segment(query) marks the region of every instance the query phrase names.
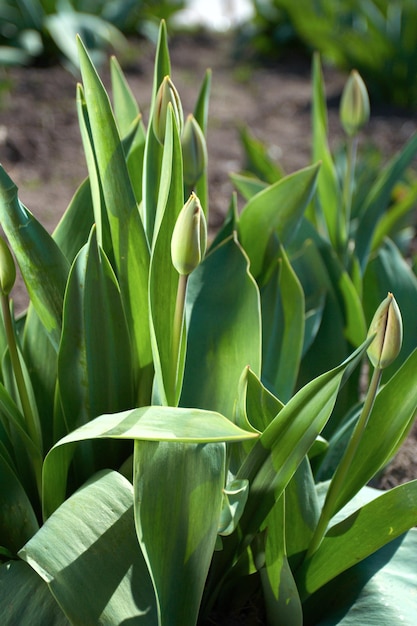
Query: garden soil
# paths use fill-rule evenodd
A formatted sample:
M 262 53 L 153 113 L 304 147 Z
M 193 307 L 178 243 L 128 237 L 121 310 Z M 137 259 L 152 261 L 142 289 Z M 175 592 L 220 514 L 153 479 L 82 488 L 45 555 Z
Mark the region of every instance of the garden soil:
M 213 232 L 219 225 L 228 207 L 232 190 L 229 173 L 244 169 L 244 159 L 238 132 L 240 125 L 247 125 L 257 138 L 268 144 L 271 154 L 288 174 L 310 163 L 310 106 L 311 100 L 310 61 L 303 57 L 289 55 L 267 68 L 255 68 L 245 61 L 236 58 L 233 42 L 229 37 L 202 33 L 197 36 L 177 36 L 170 41 L 173 80 L 180 92 L 185 115 L 193 110 L 198 91 L 206 69 L 212 69 L 212 82 L 208 134 L 210 194 L 210 225 Z M 0 79 L 0 160 L 19 188 L 20 199 L 50 233 L 54 229 L 77 187 L 86 175 L 86 166 L 83 154 L 76 112 L 75 93 L 78 78 L 59 66 L 3 69 Z M 385 161 L 401 148 L 417 127 L 417 118 L 410 113 L 373 105 L 371 120 L 361 137 L 362 145 L 370 144 L 378 148 Z M 121 58 L 130 85 L 141 107 L 144 119 L 147 124 L 153 74 L 154 46 L 147 42 L 135 42 L 126 58 Z M 417 430 L 415 430 L 380 480 L 380 486 L 389 487 L 417 477 Z M 324 72 L 329 112 L 329 125 L 332 147 L 337 147 L 343 139 L 338 119 L 338 102 L 346 76 L 326 66 Z M 17 310 L 23 310 L 26 300 L 21 282 L 13 294 Z M 110 87 L 108 69 L 103 67 L 101 75 L 106 87 Z

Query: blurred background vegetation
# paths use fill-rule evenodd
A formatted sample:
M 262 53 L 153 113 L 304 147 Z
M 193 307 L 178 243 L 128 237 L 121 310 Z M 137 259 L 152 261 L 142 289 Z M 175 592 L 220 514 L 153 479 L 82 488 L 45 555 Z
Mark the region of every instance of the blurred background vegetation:
M 387 102 L 405 107 L 417 107 L 417 0 L 317 0 L 253 0 L 254 13 L 252 19 L 240 28 L 239 45 L 241 49 L 249 47 L 254 57 L 265 62 L 273 62 L 289 51 L 310 54 L 315 50 L 319 52 L 324 60 L 332 63 L 342 70 L 357 69 L 365 81 L 373 99 Z
M 60 61 L 73 69 L 76 65 L 75 34 L 79 32 L 98 65 L 110 47 L 119 53 L 127 44 L 127 38 L 137 36 L 154 38 L 160 18 L 166 18 L 172 33 L 173 21 L 183 9 L 197 4 L 200 15 L 205 11 L 207 18 L 206 25 L 213 22 L 213 13 L 219 11 L 240 14 L 244 5 L 245 20 L 238 24 L 231 19 L 230 24 L 234 25 L 235 54 L 253 62 L 274 63 L 289 53 L 309 55 L 315 50 L 320 52 L 322 59 L 346 71 L 356 68 L 364 79 L 374 101 L 378 100 L 409 108 L 417 107 L 417 0 L 284 0 L 231 0 L 220 2 L 203 0 L 0 0 L 0 65 L 23 64 L 47 64 Z M 185 28 L 188 23 L 181 20 L 181 28 Z

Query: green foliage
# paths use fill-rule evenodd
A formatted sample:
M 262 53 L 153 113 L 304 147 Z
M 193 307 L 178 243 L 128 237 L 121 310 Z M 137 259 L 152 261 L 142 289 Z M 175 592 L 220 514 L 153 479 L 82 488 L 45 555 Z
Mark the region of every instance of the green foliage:
M 110 47 L 121 53 L 127 46 L 125 35 L 144 35 L 155 39 L 157 35 L 157 24 L 161 18 L 168 19 L 185 5 L 182 0 L 113 0 L 109 2 L 102 0 L 0 0 L 0 65 L 29 64 L 36 62 L 49 63 L 60 59 L 72 69 L 79 67 L 75 35 L 80 34 L 96 65 L 102 63 L 106 57 L 106 51 Z
M 269 181 L 234 178 L 246 198 L 239 214 L 235 195 L 223 226 L 206 251 L 207 169 L 205 150 L 210 73 L 203 78 L 194 111 L 198 182 L 184 175 L 183 149 L 190 158 L 170 97 L 165 104 L 156 98 L 161 83 L 173 87 L 165 23 L 160 26 L 150 120 L 146 126 L 118 63 L 112 60 L 112 103 L 80 38 L 77 44 L 83 83 L 77 94 L 78 113 L 89 176 L 78 189 L 55 232 L 50 236 L 19 200 L 17 188 L 4 170 L 0 170 L 0 222 L 27 286 L 30 302 L 27 312 L 16 321 L 9 297 L 13 269 L 3 241 L 0 340 L 2 354 L 0 392 L 0 610 L 4 625 L 135 624 L 144 626 L 203 625 L 215 614 L 227 623 L 236 602 L 256 603 L 269 624 L 350 624 L 352 605 L 378 623 L 402 611 L 403 623 L 414 624 L 416 575 L 407 551 L 415 551 L 417 515 L 415 480 L 383 494 L 365 486 L 392 459 L 411 428 L 417 408 L 415 315 L 417 280 L 392 241 L 354 228 L 346 209 L 340 222 L 332 212 L 344 197 L 327 141 L 320 69 L 315 65 L 314 151 L 321 161 L 287 177 L 266 160 L 259 145 L 245 135 L 259 174 L 265 165 Z M 414 141 L 378 178 L 363 209 L 383 218 L 391 189 L 413 155 Z M 381 370 L 387 348 L 400 334 L 401 319 L 388 288 L 397 294 L 405 323 L 403 349 L 392 365 Z M 388 320 L 366 339 L 366 326 L 383 298 Z M 359 373 L 370 345 L 376 368 L 369 384 Z M 358 231 L 364 239 L 359 255 L 351 247 Z M 402 572 L 411 583 L 400 587 Z
M 340 0 L 336 3 L 331 0 L 301 0 L 295 3 L 288 0 L 254 0 L 255 13 L 252 24 L 246 28 L 248 41 L 263 58 L 270 59 L 281 53 L 285 46 L 301 47 L 305 50 L 317 50 L 325 58 L 344 70 L 357 69 L 365 80 L 372 94 L 376 98 L 402 106 L 415 107 L 417 103 L 416 70 L 416 41 L 417 7 L 414 0 Z

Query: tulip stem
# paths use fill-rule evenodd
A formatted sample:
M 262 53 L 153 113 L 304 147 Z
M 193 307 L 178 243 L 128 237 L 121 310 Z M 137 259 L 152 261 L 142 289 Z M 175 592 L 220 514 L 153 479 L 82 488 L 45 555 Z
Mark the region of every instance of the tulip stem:
M 174 404 L 177 405 L 177 396 L 178 378 L 180 363 L 182 338 L 184 330 L 184 323 L 185 303 L 188 275 L 179 274 L 179 278 L 175 308 L 173 325 L 172 342 L 172 363 L 170 387 L 170 397 L 174 399 Z
M 382 373 L 382 369 L 377 366 L 374 370 L 360 415 L 350 440 L 343 456 L 337 468 L 329 486 L 319 520 L 306 554 L 306 559 L 310 558 L 316 551 L 320 545 L 326 531 L 329 522 L 335 511 L 335 507 L 340 490 L 351 466 L 355 454 L 357 450 L 370 416 L 378 390 Z

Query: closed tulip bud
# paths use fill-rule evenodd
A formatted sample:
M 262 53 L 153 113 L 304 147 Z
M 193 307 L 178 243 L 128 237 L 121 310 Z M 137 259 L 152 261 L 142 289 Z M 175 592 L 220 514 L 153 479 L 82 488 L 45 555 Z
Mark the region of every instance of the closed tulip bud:
M 353 136 L 368 122 L 370 114 L 370 106 L 368 93 L 364 82 L 359 74 L 356 70 L 352 70 L 343 90 L 340 106 L 340 120 L 343 128 L 347 135 Z
M 163 80 L 160 86 L 156 97 L 152 123 L 154 133 L 159 142 L 163 145 L 165 137 L 166 124 L 168 105 L 171 104 L 173 110 L 174 118 L 177 124 L 178 131 L 181 135 L 183 128 L 183 111 L 181 101 L 177 91 L 169 76 L 166 76 Z
M 198 198 L 193 192 L 190 197 L 180 212 L 175 225 L 171 241 L 171 255 L 173 264 L 177 271 L 182 275 L 188 275 L 199 265 L 203 258 L 206 250 L 207 240 L 207 228 L 205 216 Z
M 185 123 L 181 140 L 183 155 L 184 182 L 191 187 L 195 185 L 203 173 L 207 165 L 207 154 L 206 141 L 203 133 L 196 119 L 190 113 Z
M 403 332 L 401 314 L 399 308 L 393 295 L 390 292 L 380 305 L 375 313 L 368 332 L 368 337 L 375 335 L 374 339 L 370 345 L 367 351 L 368 356 L 373 366 L 382 369 L 390 365 L 398 355 L 401 349 Z
M 6 242 L 0 236 L 0 293 L 8 296 L 14 285 L 16 277 L 16 269 L 14 259 Z

